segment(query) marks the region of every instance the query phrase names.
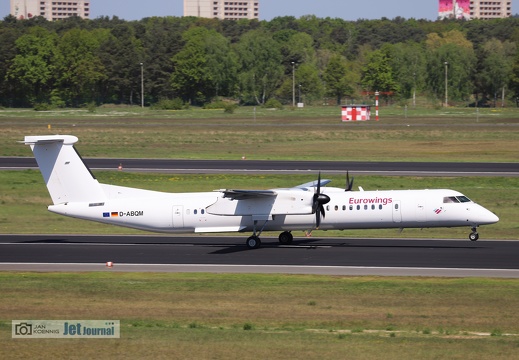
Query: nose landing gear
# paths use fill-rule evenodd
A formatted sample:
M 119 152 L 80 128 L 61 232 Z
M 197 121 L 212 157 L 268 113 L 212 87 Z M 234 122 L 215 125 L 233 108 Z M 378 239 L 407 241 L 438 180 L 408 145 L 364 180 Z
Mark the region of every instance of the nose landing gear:
M 469 234 L 469 239 L 472 241 L 477 241 L 479 239 L 479 235 L 477 231 L 477 229 L 476 227 L 472 227 L 472 229 L 471 227 L 472 233 Z

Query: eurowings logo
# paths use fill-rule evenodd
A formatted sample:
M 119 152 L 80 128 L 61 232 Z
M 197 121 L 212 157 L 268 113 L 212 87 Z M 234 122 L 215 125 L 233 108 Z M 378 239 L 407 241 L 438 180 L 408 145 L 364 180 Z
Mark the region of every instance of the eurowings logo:
M 443 208 L 441 206 L 440 208 L 436 208 L 434 211 L 434 213 L 438 215 L 439 214 L 442 212 L 443 212 Z

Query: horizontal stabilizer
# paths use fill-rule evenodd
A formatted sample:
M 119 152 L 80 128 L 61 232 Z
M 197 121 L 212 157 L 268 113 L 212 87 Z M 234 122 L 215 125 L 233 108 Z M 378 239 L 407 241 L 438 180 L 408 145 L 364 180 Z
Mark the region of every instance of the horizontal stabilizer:
M 78 141 L 77 137 L 69 135 L 50 135 L 46 136 L 26 136 L 24 141 L 21 142 L 27 145 L 29 145 L 56 143 L 62 143 L 65 145 L 72 145 Z

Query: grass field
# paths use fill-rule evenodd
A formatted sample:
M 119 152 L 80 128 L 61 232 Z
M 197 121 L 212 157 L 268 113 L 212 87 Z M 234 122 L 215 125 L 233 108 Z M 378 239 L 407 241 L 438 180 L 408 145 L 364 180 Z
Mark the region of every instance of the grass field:
M 281 359 L 514 359 L 519 352 L 519 281 L 514 279 L 462 279 L 264 275 L 109 273 L 42 273 L 2 272 L 0 278 L 0 358 L 76 358 Z M 279 110 L 240 108 L 233 114 L 224 114 L 222 110 L 153 111 L 136 107 L 98 108 L 94 114 L 84 110 L 37 111 L 1 109 L 2 143 L 0 156 L 32 156 L 28 148 L 17 143 L 25 135 L 48 134 L 71 134 L 79 137 L 78 149 L 84 157 L 222 159 L 288 159 L 383 161 L 456 161 L 519 162 L 519 111 L 515 109 L 411 109 L 406 112 L 402 107 L 382 107 L 380 122 L 340 123 L 340 108 L 330 107 Z M 38 171 L 0 171 L 0 233 L 138 233 L 136 231 L 67 218 L 49 213 L 45 208 L 51 201 Z M 495 177 L 445 178 L 355 176 L 355 184 L 368 189 L 454 188 L 498 214 L 500 223 L 480 228 L 481 239 L 516 239 L 519 232 L 519 179 Z M 166 191 L 203 191 L 231 187 L 260 189 L 291 186 L 313 180 L 316 176 L 270 176 L 139 174 L 115 172 L 95 172 L 101 182 Z M 61 339 L 11 340 L 12 319 L 121 319 L 122 331 L 119 340 Z M 397 236 L 417 237 L 467 238 L 469 229 L 406 230 Z M 326 232 L 347 237 L 396 236 L 395 230 Z M 343 186 L 344 178 L 332 177 L 334 186 Z
M 240 108 L 235 114 L 224 114 L 222 110 L 155 111 L 133 107 L 118 109 L 101 109 L 92 115 L 85 110 L 40 112 L 29 110 L 16 112 L 8 110 L 0 111 L 0 124 L 3 130 L 3 144 L 0 156 L 30 156 L 30 150 L 16 143 L 26 135 L 43 134 L 71 134 L 79 137 L 78 149 L 84 157 L 145 158 L 240 159 L 244 156 L 250 159 L 397 161 L 458 161 L 518 162 L 519 148 L 519 109 L 481 109 L 479 118 L 475 117 L 475 109 L 420 110 L 410 111 L 407 119 L 401 108 L 382 108 L 380 121 L 349 123 L 340 122 L 340 107 L 323 107 L 292 110 L 271 110 L 258 108 L 255 115 L 251 107 Z
M 431 359 L 446 358 L 511 359 L 516 357 L 519 346 L 519 316 L 516 310 L 519 305 L 519 282 L 515 280 L 493 279 L 455 279 L 303 276 L 283 275 L 260 275 L 106 273 L 0 273 L 2 288 L 0 295 L 0 358 L 90 358 L 102 356 L 112 358 L 245 359 L 267 358 L 272 359 L 345 359 Z M 50 319 L 121 319 L 121 338 L 112 340 L 62 339 L 10 340 L 10 319 L 41 319 L 43 315 Z

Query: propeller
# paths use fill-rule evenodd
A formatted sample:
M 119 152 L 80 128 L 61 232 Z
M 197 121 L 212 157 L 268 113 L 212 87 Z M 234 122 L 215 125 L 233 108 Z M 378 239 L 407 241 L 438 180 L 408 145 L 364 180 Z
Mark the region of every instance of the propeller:
M 321 193 L 321 175 L 319 171 L 317 186 L 317 188 L 314 194 L 313 199 L 312 212 L 316 214 L 316 228 L 319 228 L 321 221 L 321 215 L 323 219 L 325 215 L 324 205 L 330 201 L 330 196 Z
M 346 185 L 345 192 L 352 191 L 353 184 L 354 180 L 353 176 L 350 182 L 349 175 L 349 171 L 347 171 L 346 178 Z

